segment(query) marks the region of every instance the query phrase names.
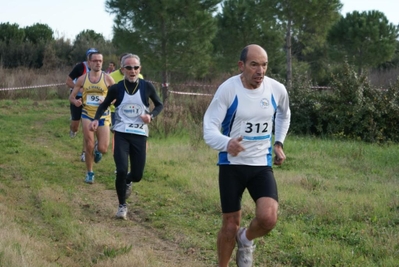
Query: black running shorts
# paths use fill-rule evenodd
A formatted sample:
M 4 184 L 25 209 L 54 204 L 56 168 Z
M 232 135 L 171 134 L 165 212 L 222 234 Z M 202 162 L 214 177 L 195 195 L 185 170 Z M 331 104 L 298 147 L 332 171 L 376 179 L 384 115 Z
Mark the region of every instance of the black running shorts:
M 82 104 L 80 107 L 76 107 L 75 105 L 71 103 L 70 105 L 71 119 L 71 120 L 75 121 L 79 121 L 81 119 L 82 109 Z M 76 96 L 76 99 L 80 99 L 83 97 L 81 96 Z
M 246 188 L 254 201 L 262 197 L 269 197 L 278 201 L 277 185 L 274 176 L 272 168 L 269 166 L 256 166 L 234 165 L 219 165 L 219 187 L 222 212 L 225 213 L 235 212 L 241 210 L 241 202 L 243 194 Z

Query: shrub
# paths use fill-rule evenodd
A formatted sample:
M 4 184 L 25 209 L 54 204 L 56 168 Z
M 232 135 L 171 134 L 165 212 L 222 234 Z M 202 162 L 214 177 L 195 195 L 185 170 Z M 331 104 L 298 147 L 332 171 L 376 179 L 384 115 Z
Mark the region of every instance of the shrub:
M 376 142 L 399 141 L 399 135 L 396 130 L 397 128 L 397 120 L 399 113 L 398 96 L 399 82 L 392 85 L 386 90 L 379 89 L 371 86 L 367 77 L 363 75 L 358 76 L 349 64 L 344 64 L 343 68 L 338 72 L 332 76 L 332 81 L 330 85 L 331 90 L 319 92 L 308 88 L 311 87 L 305 82 L 296 82 L 290 95 L 292 115 L 291 126 L 291 131 L 300 134 L 310 134 L 318 136 L 327 136 L 341 138 L 358 139 L 369 142 Z

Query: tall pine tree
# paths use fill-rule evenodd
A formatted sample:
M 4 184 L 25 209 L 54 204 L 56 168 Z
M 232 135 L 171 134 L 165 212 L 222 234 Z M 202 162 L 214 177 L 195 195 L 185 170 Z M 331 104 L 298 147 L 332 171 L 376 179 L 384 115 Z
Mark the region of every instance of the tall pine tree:
M 292 42 L 294 39 L 296 43 L 300 43 L 305 50 L 300 52 L 305 53 L 310 52 L 324 44 L 328 31 L 331 27 L 339 18 L 339 12 L 342 6 L 339 0 L 264 0 L 269 5 L 275 7 L 275 12 L 276 18 L 281 24 L 285 31 L 286 69 L 287 67 L 286 78 L 286 85 L 289 90 L 292 86 L 292 58 L 294 54 L 292 48 Z
M 277 73 L 281 71 L 284 58 L 282 47 L 284 39 L 283 30 L 274 17 L 273 9 L 263 4 L 264 1 L 254 0 L 224 0 L 222 6 L 221 13 L 217 15 L 218 23 L 218 32 L 214 42 L 215 50 L 215 64 L 221 72 L 234 72 L 238 71 L 237 64 L 241 50 L 247 45 L 255 43 L 264 47 L 268 54 L 270 64 L 268 72 Z
M 362 12 L 355 11 L 351 13 L 347 13 L 346 17 L 342 17 L 333 27 L 329 33 L 328 39 L 330 44 L 334 47 L 335 55 L 335 59 L 346 59 L 350 63 L 354 65 L 358 68 L 358 73 L 361 73 L 365 68 L 376 67 L 380 64 L 392 59 L 395 53 L 397 43 L 397 39 L 399 35 L 399 27 L 389 23 L 386 17 L 382 12 L 373 10 L 374 11 Z
M 144 73 L 162 73 L 162 84 L 168 84 L 171 74 L 182 73 L 195 78 L 204 76 L 208 72 L 213 47 L 211 42 L 216 32 L 216 21 L 213 15 L 217 10 L 220 0 L 106 0 L 106 7 L 109 12 L 116 15 L 114 29 L 114 44 L 122 51 L 132 52 L 140 56 L 142 60 Z M 166 91 L 164 87 L 163 96 L 166 99 Z

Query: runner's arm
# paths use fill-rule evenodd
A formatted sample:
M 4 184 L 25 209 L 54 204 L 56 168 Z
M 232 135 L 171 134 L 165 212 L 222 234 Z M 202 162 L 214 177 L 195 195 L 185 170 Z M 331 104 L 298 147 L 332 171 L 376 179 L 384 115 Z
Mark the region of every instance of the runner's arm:
M 111 104 L 117 97 L 117 84 L 112 84 L 108 89 L 107 95 L 106 96 L 104 100 L 99 106 L 97 110 L 94 118 L 95 120 L 99 120 L 104 113 Z

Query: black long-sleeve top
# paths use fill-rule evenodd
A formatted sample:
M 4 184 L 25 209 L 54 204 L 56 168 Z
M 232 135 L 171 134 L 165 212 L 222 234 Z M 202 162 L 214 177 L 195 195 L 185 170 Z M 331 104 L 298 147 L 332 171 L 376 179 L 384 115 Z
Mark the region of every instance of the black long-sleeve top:
M 116 98 L 115 107 L 119 106 L 123 98 L 124 93 L 122 94 L 117 91 L 120 90 L 119 83 L 125 83 L 124 90 L 126 89 L 129 95 L 137 94 L 138 90 L 134 90 L 137 88 L 137 82 L 139 82 L 139 79 L 135 82 L 132 83 L 125 79 L 116 84 L 112 85 L 108 88 L 108 92 L 103 102 L 99 106 L 96 112 L 94 119 L 99 120 L 102 115 L 111 104 L 112 100 L 113 102 Z M 155 117 L 163 110 L 163 104 L 156 92 L 156 90 L 153 84 L 145 80 L 144 79 L 145 84 L 144 88 L 138 88 L 141 90 L 146 90 L 145 94 L 146 98 L 144 102 L 150 102 L 148 101 L 150 98 L 154 105 L 154 109 L 150 113 L 151 117 Z

